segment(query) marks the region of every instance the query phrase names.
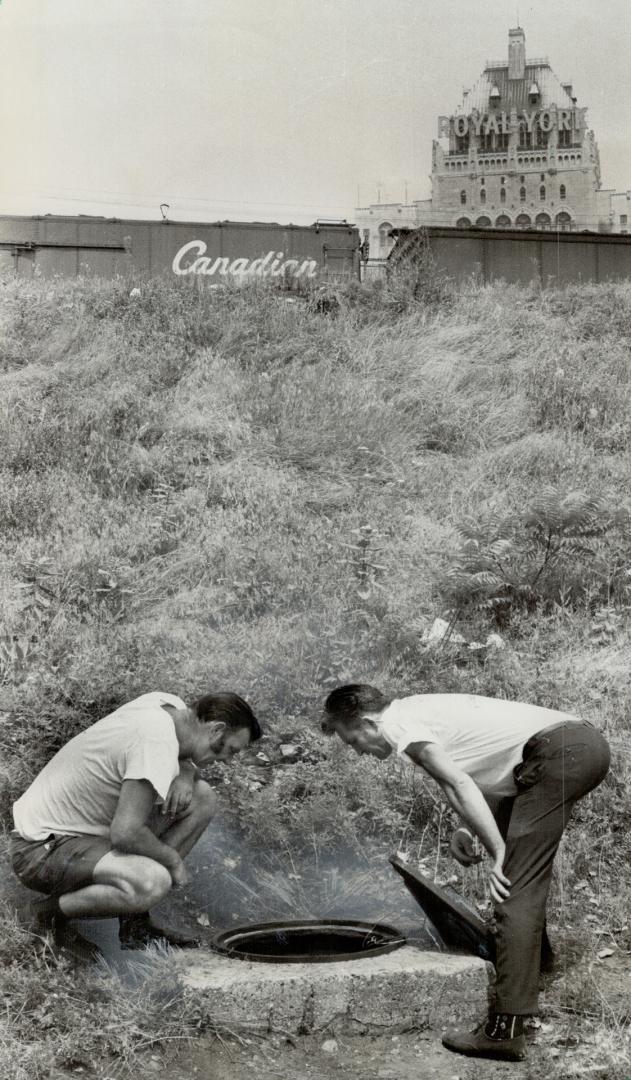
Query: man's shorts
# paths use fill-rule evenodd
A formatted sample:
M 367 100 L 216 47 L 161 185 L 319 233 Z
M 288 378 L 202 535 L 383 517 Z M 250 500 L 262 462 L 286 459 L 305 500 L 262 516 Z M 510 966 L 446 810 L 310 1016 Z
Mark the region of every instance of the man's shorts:
M 16 831 L 10 834 L 9 851 L 12 868 L 19 879 L 28 888 L 54 896 L 78 890 L 93 883 L 93 871 L 99 860 L 113 848 L 109 838 L 89 835 L 60 835 L 50 834 L 45 840 L 25 840 Z

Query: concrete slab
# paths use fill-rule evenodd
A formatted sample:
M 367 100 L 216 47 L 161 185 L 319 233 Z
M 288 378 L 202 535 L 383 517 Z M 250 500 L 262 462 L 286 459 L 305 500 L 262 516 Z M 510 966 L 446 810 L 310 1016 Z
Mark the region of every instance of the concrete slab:
M 177 963 L 185 990 L 194 995 L 203 1015 L 215 1024 L 235 1028 L 246 1026 L 252 1029 L 282 1030 L 292 1034 L 306 1034 L 326 1029 L 341 1032 L 355 1032 L 414 1027 L 425 1028 L 469 1018 L 486 1011 L 490 967 L 477 957 L 448 955 L 405 946 L 384 956 L 323 964 L 281 964 L 259 963 L 226 958 L 214 953 L 179 954 Z

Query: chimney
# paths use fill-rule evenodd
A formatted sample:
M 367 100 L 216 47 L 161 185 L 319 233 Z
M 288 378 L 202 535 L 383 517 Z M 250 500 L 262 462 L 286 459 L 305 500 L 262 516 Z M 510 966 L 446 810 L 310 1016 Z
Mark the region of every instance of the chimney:
M 512 80 L 523 79 L 525 75 L 526 54 L 525 51 L 525 33 L 520 27 L 509 30 L 509 66 L 508 77 Z

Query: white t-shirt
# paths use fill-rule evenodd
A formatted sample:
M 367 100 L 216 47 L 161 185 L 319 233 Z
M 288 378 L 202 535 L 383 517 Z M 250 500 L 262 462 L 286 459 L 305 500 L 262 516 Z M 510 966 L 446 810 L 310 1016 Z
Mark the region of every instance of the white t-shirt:
M 492 796 L 516 795 L 516 788 L 512 774 L 515 766 L 521 761 L 524 745 L 534 734 L 564 721 L 577 721 L 577 716 L 524 703 L 464 694 L 428 694 L 396 699 L 387 707 L 377 722 L 384 737 L 399 754 L 405 756 L 407 747 L 414 743 L 435 743 L 441 746 L 456 766 L 471 777 L 485 794 Z
M 13 805 L 14 824 L 19 834 L 25 839 L 40 840 L 51 834 L 109 836 L 110 828 L 117 806 L 122 784 L 125 779 L 144 779 L 150 781 L 160 800 L 165 798 L 172 781 L 179 772 L 179 746 L 172 717 L 161 705 L 167 704 L 179 709 L 187 707 L 176 695 L 155 692 L 146 694 L 122 706 L 74 737 L 51 759 L 22 796 Z

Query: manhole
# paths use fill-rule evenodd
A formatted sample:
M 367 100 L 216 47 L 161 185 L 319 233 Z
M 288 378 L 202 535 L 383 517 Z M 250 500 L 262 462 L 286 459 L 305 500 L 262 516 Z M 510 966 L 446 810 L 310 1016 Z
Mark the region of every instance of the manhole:
M 298 922 L 277 922 L 238 927 L 216 935 L 211 944 L 215 950 L 228 956 L 245 960 L 273 963 L 319 963 L 351 960 L 388 953 L 404 945 L 406 938 L 389 926 L 350 920 L 314 920 Z

